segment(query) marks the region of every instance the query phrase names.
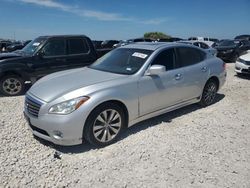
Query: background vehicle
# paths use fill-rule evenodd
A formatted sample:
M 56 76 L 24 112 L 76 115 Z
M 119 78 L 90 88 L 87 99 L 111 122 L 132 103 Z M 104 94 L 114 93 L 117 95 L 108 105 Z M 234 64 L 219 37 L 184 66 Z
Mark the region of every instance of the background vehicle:
M 250 42 L 250 35 L 238 35 L 240 36 L 236 36 L 235 39 L 236 40 L 249 40 Z
M 225 65 L 223 61 L 216 57 L 210 56 L 198 47 L 179 43 L 137 43 L 118 48 L 107 54 L 88 67 L 56 73 L 43 78 L 33 85 L 26 95 L 24 112 L 33 134 L 44 139 L 60 145 L 72 145 L 79 144 L 86 140 L 94 145 L 101 146 L 105 146 L 114 142 L 124 129 L 146 119 L 150 118 L 187 105 L 199 102 L 203 106 L 208 106 L 214 102 L 218 89 L 222 87 L 226 78 Z
M 235 72 L 238 74 L 250 74 L 250 50 L 248 50 L 245 54 L 240 56 L 236 61 L 235 66 Z
M 21 50 L 23 48 L 30 42 L 32 41 L 30 40 L 24 42 L 23 43 L 21 42 L 17 42 L 13 43 L 8 46 L 7 45 L 6 52 L 12 52 L 17 50 Z
M 101 45 L 102 48 L 113 48 L 113 45 L 119 43 L 119 41 L 117 40 L 106 40 L 102 42 Z
M 217 50 L 218 51 L 217 56 L 225 61 L 228 61 L 235 62 L 238 57 L 245 51 L 249 49 L 248 41 L 244 43 L 244 42 L 236 40 L 224 40 L 218 44 L 219 45 L 215 47 Z
M 115 43 L 113 47 L 115 48 L 123 46 L 137 42 L 153 42 L 153 40 L 146 38 L 137 38 L 133 39 L 123 40 L 116 44 Z
M 25 47 L 21 50 L 13 53 L 4 53 L 0 55 L 0 92 L 6 95 L 18 95 L 22 93 L 24 89 L 24 85 L 26 81 L 30 81 L 33 83 L 40 78 L 48 74 L 55 72 L 84 66 L 89 65 L 110 50 L 95 50 L 94 46 L 89 38 L 83 35 L 63 35 L 61 36 L 42 36 L 37 38 L 31 42 Z
M 217 51 L 216 49 L 209 46 L 204 42 L 195 40 L 195 41 L 190 40 L 188 41 L 178 41 L 181 43 L 190 44 L 194 45 L 203 49 L 208 53 L 215 56 L 217 55 Z
M 0 53 L 3 52 L 5 52 L 7 47 L 12 44 L 11 41 L 7 41 L 3 40 L 1 41 L 0 42 Z
M 96 40 L 92 40 L 93 46 L 94 44 L 95 49 L 101 49 L 102 47 L 102 45 L 101 45 L 103 41 Z
M 213 47 L 214 43 L 218 43 L 220 41 L 218 39 L 206 37 L 191 37 L 189 38 L 188 39 L 188 40 L 193 41 L 201 41 L 207 44 L 208 46 Z

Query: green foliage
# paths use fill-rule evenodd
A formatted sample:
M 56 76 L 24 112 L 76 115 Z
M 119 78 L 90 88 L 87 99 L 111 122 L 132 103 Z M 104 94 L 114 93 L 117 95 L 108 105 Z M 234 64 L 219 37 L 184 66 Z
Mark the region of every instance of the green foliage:
M 171 36 L 161 32 L 148 32 L 144 34 L 144 38 L 148 38 L 157 40 L 158 39 L 166 39 L 171 38 Z

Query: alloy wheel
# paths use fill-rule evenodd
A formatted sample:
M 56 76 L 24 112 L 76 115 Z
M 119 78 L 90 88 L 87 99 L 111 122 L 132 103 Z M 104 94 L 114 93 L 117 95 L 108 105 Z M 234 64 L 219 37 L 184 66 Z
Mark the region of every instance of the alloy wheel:
M 109 109 L 105 110 L 98 115 L 94 123 L 93 128 L 93 133 L 95 138 L 100 142 L 105 143 L 110 141 L 114 139 L 118 134 L 119 133 L 122 126 L 122 124 L 121 115 L 116 110 L 112 109 Z
M 206 103 L 206 104 L 210 105 L 208 104 L 212 104 L 216 96 L 217 88 L 216 84 L 213 82 L 209 82 L 204 91 L 204 99 Z
M 16 78 L 7 78 L 7 79 L 3 81 L 2 86 L 2 88 L 4 92 L 9 94 L 10 95 L 15 95 L 19 93 L 22 89 L 22 85 L 21 81 Z

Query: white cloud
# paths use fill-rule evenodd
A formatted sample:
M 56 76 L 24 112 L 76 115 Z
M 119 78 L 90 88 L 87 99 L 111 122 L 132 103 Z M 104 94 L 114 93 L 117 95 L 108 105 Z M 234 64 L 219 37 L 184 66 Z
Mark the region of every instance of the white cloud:
M 88 18 L 93 18 L 102 21 L 130 21 L 135 23 L 151 25 L 158 25 L 163 23 L 167 21 L 167 19 L 161 18 L 152 19 L 146 20 L 139 20 L 135 18 L 129 18 L 116 13 L 110 13 L 94 10 L 80 9 L 80 8 L 76 6 L 72 6 L 65 4 L 57 2 L 54 0 L 17 0 L 24 3 L 32 4 L 45 7 L 52 8 L 53 8 L 67 12 L 69 12 L 76 15 Z
M 165 18 L 155 18 L 153 19 L 152 19 L 140 21 L 140 23 L 144 24 L 153 25 L 158 25 L 163 23 L 169 20 Z
M 67 5 L 61 4 L 63 3 L 58 3 L 52 0 L 19 0 L 22 2 L 27 3 L 34 4 L 46 7 L 55 8 L 60 9 L 64 11 L 71 11 L 72 7 Z
M 40 6 L 42 6 L 50 8 L 55 8 L 64 11 L 72 13 L 83 17 L 94 18 L 98 20 L 107 21 L 125 21 L 129 19 L 121 16 L 121 15 L 114 13 L 108 13 L 99 11 L 82 9 L 68 5 L 61 3 L 56 2 L 53 0 L 18 0 L 24 3 L 34 4 Z

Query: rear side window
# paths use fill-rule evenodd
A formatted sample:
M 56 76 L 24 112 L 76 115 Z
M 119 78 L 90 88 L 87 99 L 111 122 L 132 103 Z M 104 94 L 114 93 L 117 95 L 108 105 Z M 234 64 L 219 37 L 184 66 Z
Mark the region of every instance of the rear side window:
M 196 64 L 204 60 L 205 58 L 205 53 L 198 49 L 193 48 L 189 47 L 181 47 L 177 48 L 178 59 L 180 64 L 182 67 Z
M 79 38 L 75 38 L 73 39 L 69 39 L 68 42 L 68 46 L 69 52 L 67 53 L 72 54 L 79 54 L 88 53 L 89 49 L 89 48 L 85 40 Z
M 175 68 L 175 56 L 174 49 L 169 49 L 165 50 L 159 53 L 153 61 L 151 65 L 162 65 L 166 67 L 166 70 L 170 70 Z

